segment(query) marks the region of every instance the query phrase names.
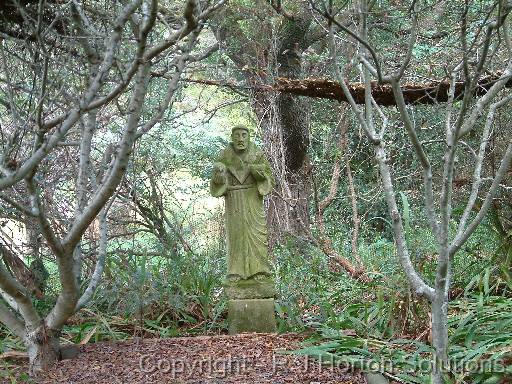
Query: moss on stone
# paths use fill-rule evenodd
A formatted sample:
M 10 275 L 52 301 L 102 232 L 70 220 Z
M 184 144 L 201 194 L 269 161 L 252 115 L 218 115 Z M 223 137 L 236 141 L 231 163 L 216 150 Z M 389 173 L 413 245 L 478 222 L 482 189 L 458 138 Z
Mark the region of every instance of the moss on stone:
M 253 279 L 244 279 L 234 282 L 225 281 L 224 288 L 226 296 L 230 299 L 257 299 L 274 298 L 276 294 L 274 283 L 272 279 L 268 278 L 268 279 L 259 280 Z
M 243 299 L 229 300 L 228 307 L 229 334 L 236 334 L 246 332 L 269 333 L 276 332 L 276 324 L 274 308 L 274 299 L 271 298 L 267 299 Z

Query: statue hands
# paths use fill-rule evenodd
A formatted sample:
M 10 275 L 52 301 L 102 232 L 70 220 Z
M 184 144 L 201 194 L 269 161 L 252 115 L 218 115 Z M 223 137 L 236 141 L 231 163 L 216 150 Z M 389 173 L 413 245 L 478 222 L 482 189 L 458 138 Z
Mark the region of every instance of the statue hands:
M 250 166 L 249 164 L 249 169 L 252 175 L 257 181 L 261 181 L 265 179 L 265 166 L 261 164 L 251 164 Z
M 227 171 L 226 167 L 223 163 L 217 162 L 213 164 L 213 175 L 212 179 L 214 183 L 219 184 L 221 184 L 227 182 Z

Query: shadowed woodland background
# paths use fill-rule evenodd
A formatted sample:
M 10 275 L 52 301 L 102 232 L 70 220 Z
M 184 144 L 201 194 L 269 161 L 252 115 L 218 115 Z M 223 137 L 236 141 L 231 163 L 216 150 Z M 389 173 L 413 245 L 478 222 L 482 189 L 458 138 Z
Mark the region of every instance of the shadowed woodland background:
M 134 338 L 226 333 L 226 300 L 222 293 L 226 253 L 222 202 L 207 195 L 212 165 L 235 124 L 246 124 L 269 158 L 277 185 L 266 202 L 270 254 L 278 291 L 276 310 L 279 332 L 306 332 L 316 341 L 330 341 L 303 351 L 314 356 L 332 354 L 363 369 L 384 355 L 400 368 L 387 377 L 407 383 L 429 382 L 413 371 L 432 351 L 432 306 L 409 282 L 397 257 L 395 222 L 389 212 L 374 143 L 339 84 L 348 83 L 356 102 L 381 120 L 394 193 L 411 263 L 428 284 L 435 284 L 440 251 L 424 207 L 424 169 L 390 85 L 378 81 L 378 74 L 369 70 L 375 62 L 393 74 L 406 62 L 399 84 L 408 98 L 404 104 L 422 148 L 429 154 L 434 201 L 442 204 L 445 180 L 452 180 L 446 237 L 455 239 L 462 219 L 474 219 L 485 204 L 485 219 L 451 258 L 452 281 L 448 288 L 448 356 L 461 364 L 490 360 L 507 367 L 501 372 L 451 372 L 444 382 L 485 383 L 510 381 L 512 325 L 512 170 L 507 167 L 488 206 L 485 195 L 500 171 L 512 134 L 508 84 L 510 80 L 509 5 L 506 1 L 424 1 L 241 1 L 98 1 L 22 0 L 0 4 L 0 309 L 0 352 L 31 349 L 23 334 L 42 332 L 37 326 L 18 325 L 45 322 L 55 324 L 54 340 L 73 343 L 124 340 Z M 494 94 L 492 116 L 480 112 L 472 130 L 458 140 L 450 179 L 444 172 L 446 161 L 447 102 L 462 122 L 500 80 L 504 85 Z M 7 380 L 16 368 L 9 360 L 1 359 L 1 378 Z M 477 178 L 480 187 L 469 210 L 465 212 Z M 474 174 L 484 140 L 479 177 Z M 450 100 L 450 82 L 456 90 Z

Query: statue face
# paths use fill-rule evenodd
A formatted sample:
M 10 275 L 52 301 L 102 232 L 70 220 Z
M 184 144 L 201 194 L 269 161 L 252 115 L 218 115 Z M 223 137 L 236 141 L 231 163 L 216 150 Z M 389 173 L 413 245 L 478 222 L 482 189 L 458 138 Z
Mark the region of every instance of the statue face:
M 250 139 L 249 134 L 249 132 L 243 129 L 237 129 L 232 132 L 232 133 L 231 137 L 233 145 L 234 148 L 236 152 L 242 152 L 246 150 L 248 148 Z

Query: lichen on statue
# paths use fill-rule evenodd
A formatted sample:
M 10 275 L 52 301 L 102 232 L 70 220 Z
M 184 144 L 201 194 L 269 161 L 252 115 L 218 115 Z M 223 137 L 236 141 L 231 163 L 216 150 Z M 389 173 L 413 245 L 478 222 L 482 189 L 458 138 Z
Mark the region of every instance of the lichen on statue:
M 250 132 L 245 126 L 234 126 L 231 136 L 232 141 L 221 153 L 214 165 L 210 186 L 212 197 L 225 197 L 227 243 L 228 247 L 228 281 L 236 281 L 242 279 L 261 279 L 271 275 L 270 267 L 267 250 L 267 233 L 263 201 L 263 197 L 271 192 L 273 185 L 273 180 L 269 164 L 262 150 L 250 141 Z

